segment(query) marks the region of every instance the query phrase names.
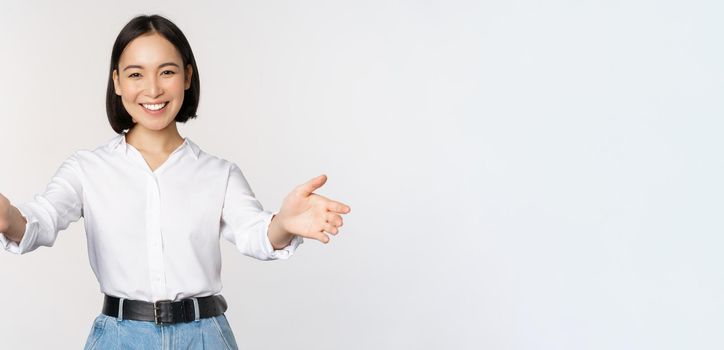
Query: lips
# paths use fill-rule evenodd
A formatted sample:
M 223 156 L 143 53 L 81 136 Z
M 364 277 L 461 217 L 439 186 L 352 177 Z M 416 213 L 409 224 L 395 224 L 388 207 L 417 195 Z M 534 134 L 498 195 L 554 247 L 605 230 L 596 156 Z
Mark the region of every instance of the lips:
M 161 111 L 165 109 L 165 108 L 168 104 L 168 100 L 164 102 L 158 103 L 144 103 L 140 104 L 146 111 L 152 113 L 156 113 Z

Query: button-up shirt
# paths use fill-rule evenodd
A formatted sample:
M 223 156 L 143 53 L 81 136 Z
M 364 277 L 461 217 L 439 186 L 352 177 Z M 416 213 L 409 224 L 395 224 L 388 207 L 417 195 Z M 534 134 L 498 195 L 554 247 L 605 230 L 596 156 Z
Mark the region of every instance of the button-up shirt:
M 90 264 L 99 283 L 101 292 L 113 296 L 145 301 L 172 300 L 218 294 L 222 289 L 221 276 L 220 236 L 232 243 L 242 254 L 261 260 L 288 259 L 303 241 L 302 237 L 295 235 L 290 244 L 282 249 L 274 250 L 268 237 L 268 228 L 274 212 L 264 210 L 238 166 L 226 160 L 206 153 L 188 138 L 156 170 L 151 170 L 140 152 L 126 141 L 125 132 L 93 150 L 78 150 L 62 163 L 43 193 L 34 195 L 34 200 L 16 206 L 27 221 L 25 233 L 19 244 L 9 240 L 0 232 L 0 242 L 5 250 L 17 254 L 27 253 L 41 246 L 53 246 L 59 232 L 83 216 Z

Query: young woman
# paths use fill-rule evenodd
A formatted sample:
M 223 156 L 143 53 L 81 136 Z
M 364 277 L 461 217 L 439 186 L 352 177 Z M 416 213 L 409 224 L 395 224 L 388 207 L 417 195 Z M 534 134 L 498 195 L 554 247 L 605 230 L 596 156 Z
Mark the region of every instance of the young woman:
M 278 213 L 263 210 L 238 165 L 205 152 L 188 138 L 180 135 L 175 124 L 195 117 L 199 99 L 199 75 L 193 53 L 183 33 L 168 19 L 156 15 L 135 17 L 120 31 L 112 51 L 107 96 L 107 113 L 111 126 L 118 135 L 93 150 L 78 150 L 64 161 L 43 193 L 36 196 L 33 201 L 14 206 L 0 193 L 0 244 L 11 253 L 24 254 L 42 246 L 52 246 L 59 232 L 84 216 L 90 264 L 105 296 L 102 311 L 95 319 L 85 349 L 141 348 L 146 349 L 237 349 L 236 341 L 224 314 L 228 306 L 220 294 L 220 236 L 232 242 L 241 253 L 261 260 L 288 259 L 306 237 L 329 243 L 328 234 L 336 235 L 349 206 L 312 193 L 326 182 L 326 177 L 321 175 L 299 186 L 286 196 Z

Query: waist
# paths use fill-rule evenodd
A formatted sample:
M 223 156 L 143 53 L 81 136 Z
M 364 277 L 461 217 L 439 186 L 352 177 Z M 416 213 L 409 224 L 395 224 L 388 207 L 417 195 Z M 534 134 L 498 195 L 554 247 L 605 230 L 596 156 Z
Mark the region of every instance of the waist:
M 190 322 L 205 318 L 221 315 L 229 308 L 223 295 L 218 294 L 210 296 L 194 298 L 188 298 L 176 301 L 166 300 L 161 300 L 154 302 L 126 299 L 105 295 L 102 313 L 108 316 L 115 317 L 121 320 L 125 319 L 132 320 L 153 322 L 158 325 Z

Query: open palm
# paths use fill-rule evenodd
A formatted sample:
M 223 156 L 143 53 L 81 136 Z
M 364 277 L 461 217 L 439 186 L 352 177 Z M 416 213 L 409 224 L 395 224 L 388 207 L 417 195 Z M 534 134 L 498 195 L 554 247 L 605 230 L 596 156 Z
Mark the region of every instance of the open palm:
M 287 232 L 304 237 L 316 239 L 325 243 L 329 242 L 329 238 L 325 232 L 335 235 L 338 233 L 339 227 L 343 225 L 343 221 L 340 214 L 345 214 L 350 212 L 350 207 L 344 204 L 313 193 L 326 182 L 327 178 L 325 175 L 320 175 L 297 187 L 285 197 L 278 215 L 283 218 L 283 227 Z

